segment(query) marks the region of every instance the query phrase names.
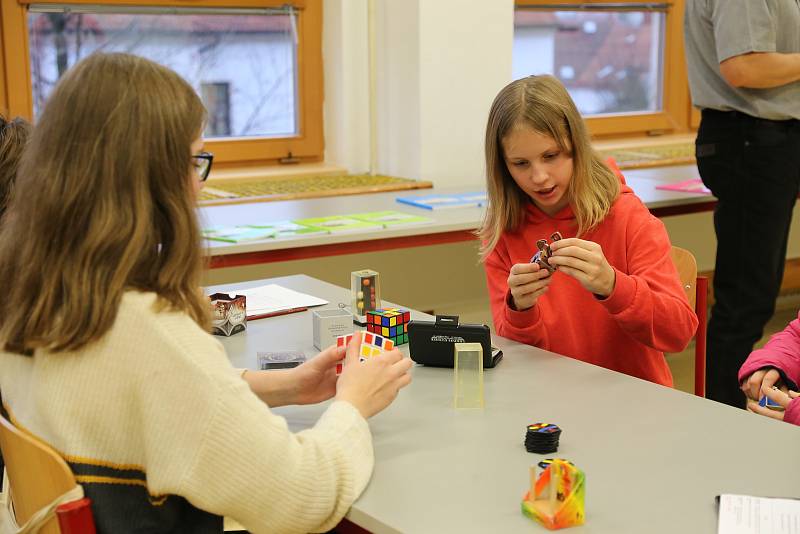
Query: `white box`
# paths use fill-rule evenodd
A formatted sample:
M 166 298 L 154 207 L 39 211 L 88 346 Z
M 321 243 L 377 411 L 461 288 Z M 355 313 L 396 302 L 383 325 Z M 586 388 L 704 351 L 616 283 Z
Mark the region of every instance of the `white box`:
M 323 350 L 331 345 L 335 344 L 337 337 L 343 335 L 354 333 L 353 316 L 349 310 L 338 308 L 340 309 L 318 310 L 314 310 L 312 314 L 314 346 L 319 350 Z

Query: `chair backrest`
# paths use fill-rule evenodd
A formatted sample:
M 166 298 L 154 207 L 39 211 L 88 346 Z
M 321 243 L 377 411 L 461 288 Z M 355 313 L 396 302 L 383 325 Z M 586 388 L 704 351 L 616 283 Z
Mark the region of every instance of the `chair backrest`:
M 693 254 L 687 250 L 673 246 L 671 253 L 673 262 L 677 268 L 680 280 L 689 301 L 690 306 L 695 310 L 696 302 L 697 264 Z
M 77 485 L 76 480 L 68 465 L 51 447 L 16 427 L 4 417 L 0 416 L 0 446 L 6 466 L 10 488 L 9 495 L 13 503 L 17 522 L 22 526 L 34 513 Z M 40 530 L 40 534 L 60 534 L 60 527 L 55 516 Z
M 678 272 L 680 280 L 689 301 L 690 306 L 695 310 L 698 320 L 698 326 L 695 337 L 695 381 L 694 391 L 697 396 L 705 397 L 706 345 L 708 279 L 698 275 L 697 263 L 692 253 L 687 250 L 673 246 L 671 252 L 673 262 Z

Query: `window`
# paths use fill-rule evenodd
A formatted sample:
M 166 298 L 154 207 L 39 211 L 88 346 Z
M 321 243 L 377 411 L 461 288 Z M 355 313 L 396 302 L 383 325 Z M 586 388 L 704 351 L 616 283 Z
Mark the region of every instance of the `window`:
M 574 1 L 548 2 L 528 0 L 517 2 L 514 19 L 513 79 L 533 74 L 549 73 L 559 78 L 566 87 L 595 135 L 610 135 L 683 131 L 688 128 L 690 104 L 683 57 L 682 32 L 683 0 L 664 2 L 578 2 Z
M 208 147 L 221 163 L 272 162 L 285 158 L 318 161 L 322 159 L 321 26 L 321 0 L 305 0 L 291 4 L 256 0 L 196 0 L 191 7 L 168 6 L 164 1 L 142 0 L 135 6 L 127 5 L 128 0 L 114 0 L 104 5 L 85 4 L 78 0 L 73 3 L 27 3 L 23 0 L 0 0 L 4 31 L 11 25 L 15 32 L 3 40 L 8 106 L 13 114 L 35 117 L 62 74 L 79 60 L 95 51 L 122 51 L 143 56 L 172 68 L 193 85 L 209 111 L 209 119 L 205 133 Z M 26 61 L 14 60 L 8 52 L 8 41 L 13 40 L 15 50 L 24 49 Z

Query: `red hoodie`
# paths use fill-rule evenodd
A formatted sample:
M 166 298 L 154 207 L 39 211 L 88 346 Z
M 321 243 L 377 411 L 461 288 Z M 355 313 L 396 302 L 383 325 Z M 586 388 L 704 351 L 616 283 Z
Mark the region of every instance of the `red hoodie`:
M 511 266 L 516 263 L 527 263 L 536 251 L 536 241 L 559 231 L 564 238 L 575 237 L 577 226 L 571 206 L 550 217 L 532 203 L 528 204 L 524 223 L 516 231 L 504 232 L 485 264 L 494 323 L 498 335 L 557 353 L 664 385 L 672 386 L 672 376 L 662 352 L 683 351 L 695 333 L 698 321 L 687 300 L 671 257 L 671 245 L 663 223 L 651 214 L 629 187 L 623 184 L 619 196 L 602 222 L 580 238 L 598 243 L 616 275 L 614 291 L 602 301 L 582 287 L 578 281 L 556 270 L 548 290 L 531 309 L 516 312 L 509 305 L 511 297 L 507 282 Z

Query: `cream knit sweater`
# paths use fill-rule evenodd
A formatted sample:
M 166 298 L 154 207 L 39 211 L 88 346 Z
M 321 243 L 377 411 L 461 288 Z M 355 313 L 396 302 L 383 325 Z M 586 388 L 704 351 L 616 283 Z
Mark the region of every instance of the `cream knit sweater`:
M 58 450 L 70 464 L 93 503 L 93 510 L 100 532 L 123 532 L 141 528 L 176 532 L 216 530 L 222 523 L 194 516 L 230 516 L 252 532 L 302 532 L 330 530 L 341 519 L 368 483 L 374 460 L 368 424 L 350 403 L 334 401 L 312 429 L 292 434 L 284 419 L 272 413 L 251 391 L 230 364 L 220 343 L 202 330 L 185 313 L 154 312 L 155 294 L 130 292 L 124 296 L 113 328 L 100 340 L 77 352 L 52 354 L 40 350 L 32 357 L 0 352 L 0 388 L 4 404 L 14 421 Z

